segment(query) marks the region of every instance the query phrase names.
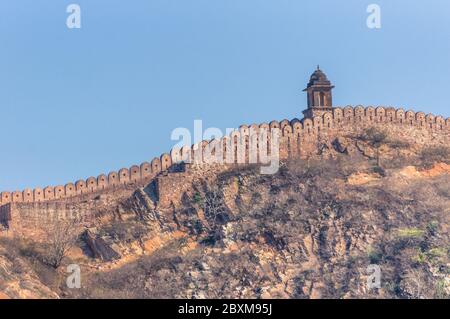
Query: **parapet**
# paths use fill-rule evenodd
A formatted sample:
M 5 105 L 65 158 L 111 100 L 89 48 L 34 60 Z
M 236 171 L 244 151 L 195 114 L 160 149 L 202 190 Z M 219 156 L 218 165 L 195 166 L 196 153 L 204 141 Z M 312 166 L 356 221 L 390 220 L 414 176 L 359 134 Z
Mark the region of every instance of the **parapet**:
M 280 151 L 280 157 L 300 156 L 306 152 L 301 150 L 302 144 L 298 141 L 306 141 L 321 133 L 332 132 L 346 127 L 380 125 L 391 125 L 429 131 L 436 135 L 443 135 L 450 143 L 450 118 L 445 119 L 441 116 L 427 115 L 423 112 L 405 111 L 401 108 L 385 107 L 376 107 L 349 106 L 345 107 L 336 107 L 321 116 L 310 118 L 276 121 L 261 124 L 243 125 L 226 137 L 209 141 L 203 141 L 197 145 L 187 146 L 180 149 L 175 148 L 148 162 L 144 162 L 139 165 L 134 165 L 129 168 L 121 168 L 119 171 L 79 180 L 74 183 L 67 183 L 66 185 L 48 186 L 44 188 L 26 189 L 22 191 L 6 192 L 0 192 L 0 206 L 13 202 L 24 202 L 28 203 L 58 200 L 91 193 L 99 192 L 126 184 L 145 182 L 154 177 L 162 171 L 168 170 L 173 164 L 183 162 L 204 163 L 207 151 L 209 156 L 222 156 L 228 152 L 238 162 L 237 148 L 243 147 L 246 153 L 244 157 L 244 161 L 251 162 L 251 157 L 248 153 L 250 136 L 250 132 L 279 130 L 281 136 Z M 256 147 L 263 147 L 258 143 Z M 268 153 L 272 152 L 267 148 Z

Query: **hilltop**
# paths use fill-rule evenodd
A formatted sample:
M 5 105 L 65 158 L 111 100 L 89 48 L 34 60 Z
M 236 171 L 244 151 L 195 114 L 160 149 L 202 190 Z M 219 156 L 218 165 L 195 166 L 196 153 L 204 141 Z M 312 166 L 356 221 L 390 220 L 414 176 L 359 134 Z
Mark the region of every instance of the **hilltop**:
M 163 208 L 154 203 L 154 182 L 134 191 L 131 196 L 110 204 L 107 211 L 98 219 L 96 227 L 88 229 L 92 237 L 101 239 L 117 256 L 97 252 L 97 259 L 86 240 L 79 239 L 57 270 L 45 263 L 46 244 L 25 238 L 1 238 L 0 289 L 3 297 L 68 298 L 347 298 L 448 298 L 450 291 L 449 229 L 450 185 L 450 152 L 444 148 L 402 146 L 404 156 L 393 158 L 390 154 L 398 154 L 398 143 L 385 144 L 379 151 L 361 136 L 356 139 L 348 138 L 334 144 L 335 156 L 328 158 L 293 159 L 284 161 L 275 175 L 261 175 L 257 165 L 234 166 L 226 170 L 202 169 L 189 177 L 176 178 L 180 188 L 186 189 L 180 199 Z M 68 289 L 65 285 L 65 266 L 72 263 L 82 265 L 82 289 Z M 381 289 L 368 289 L 366 283 L 370 263 L 381 267 Z M 341 152 L 344 143 L 361 146 L 356 153 Z

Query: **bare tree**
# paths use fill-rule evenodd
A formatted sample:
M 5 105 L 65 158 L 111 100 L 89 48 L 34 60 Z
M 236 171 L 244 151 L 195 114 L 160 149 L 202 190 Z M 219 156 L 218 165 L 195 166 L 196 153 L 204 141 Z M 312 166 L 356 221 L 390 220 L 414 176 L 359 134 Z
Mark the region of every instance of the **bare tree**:
M 74 246 L 78 238 L 80 227 L 79 223 L 74 220 L 56 220 L 56 219 L 46 224 L 48 225 L 44 229 L 46 237 L 46 242 L 48 246 L 44 257 L 44 261 L 52 267 L 57 268 L 61 265 L 62 261 L 66 256 L 68 251 Z
M 222 217 L 225 212 L 225 208 L 223 200 L 223 195 L 219 188 L 220 187 L 213 187 L 209 188 L 205 195 L 204 202 L 204 207 L 205 217 L 207 218 L 208 222 L 212 227 L 211 228 L 215 227 L 217 223 L 217 219 Z

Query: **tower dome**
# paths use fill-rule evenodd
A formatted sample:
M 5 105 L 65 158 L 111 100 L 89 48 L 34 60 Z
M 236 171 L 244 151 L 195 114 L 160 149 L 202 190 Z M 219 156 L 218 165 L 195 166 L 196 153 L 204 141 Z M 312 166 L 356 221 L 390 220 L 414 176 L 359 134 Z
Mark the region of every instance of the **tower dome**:
M 319 82 L 329 82 L 329 81 L 327 77 L 319 67 L 318 65 L 317 68 L 312 74 L 309 81 L 308 86 L 311 86 L 318 83 Z

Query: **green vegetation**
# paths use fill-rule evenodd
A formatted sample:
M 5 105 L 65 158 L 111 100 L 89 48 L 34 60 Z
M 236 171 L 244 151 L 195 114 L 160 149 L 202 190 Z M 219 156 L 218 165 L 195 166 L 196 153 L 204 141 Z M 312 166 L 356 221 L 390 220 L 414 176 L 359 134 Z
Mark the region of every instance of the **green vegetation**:
M 427 255 L 421 251 L 419 249 L 417 253 L 417 254 L 412 257 L 412 261 L 413 261 L 419 264 L 424 263 L 427 261 Z
M 196 204 L 201 204 L 203 202 L 203 198 L 202 195 L 198 192 L 196 192 L 193 197 L 193 202 Z
M 427 251 L 427 256 L 430 258 L 436 258 L 445 257 L 447 254 L 446 250 L 443 248 L 433 248 Z
M 425 233 L 425 231 L 417 228 L 400 228 L 402 229 L 397 229 L 396 234 L 398 238 L 403 239 L 418 239 L 422 238 Z

